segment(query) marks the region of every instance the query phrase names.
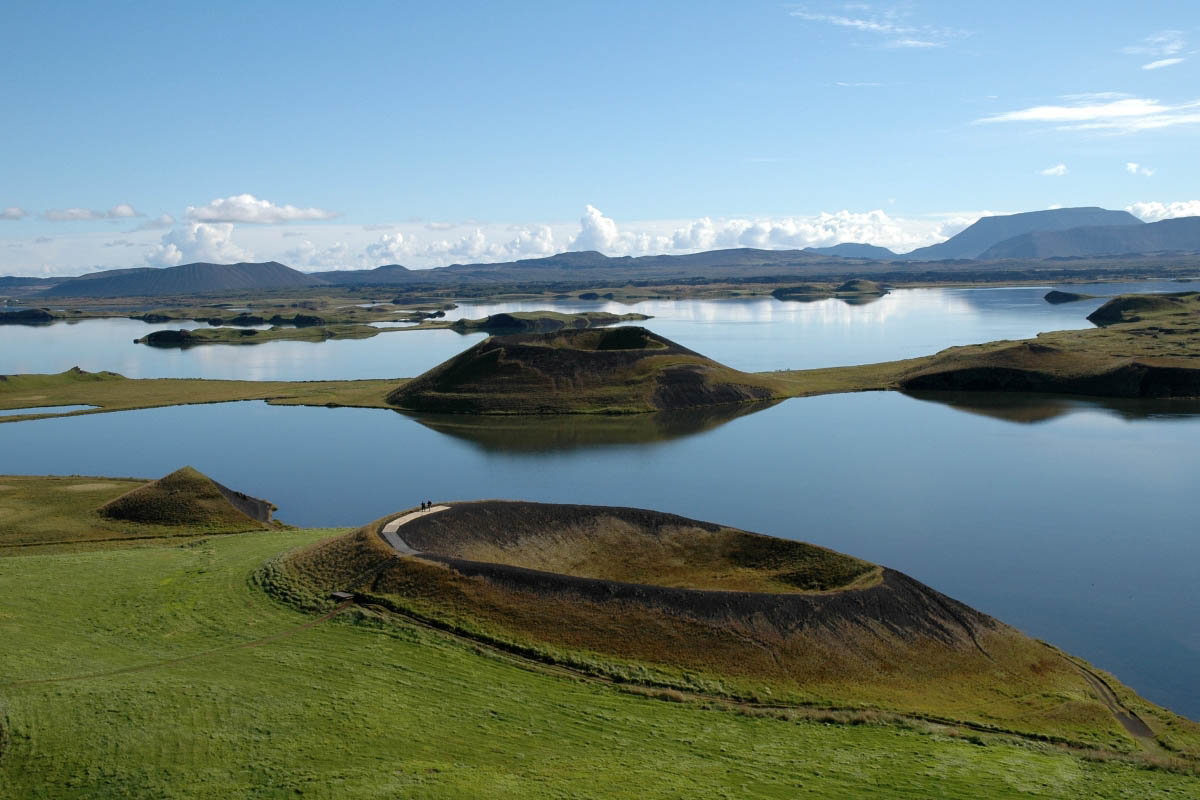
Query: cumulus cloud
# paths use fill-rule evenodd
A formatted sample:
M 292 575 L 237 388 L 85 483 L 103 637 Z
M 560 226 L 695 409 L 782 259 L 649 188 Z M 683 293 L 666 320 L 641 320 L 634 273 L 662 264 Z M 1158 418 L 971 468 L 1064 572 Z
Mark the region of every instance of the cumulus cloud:
M 1155 175 L 1155 170 L 1135 162 L 1127 162 L 1124 167 L 1129 174 L 1149 177 Z
M 191 223 L 172 230 L 163 236 L 161 241 L 145 258 L 150 265 L 163 267 L 195 262 L 226 263 L 248 260 L 250 254 L 234 243 L 232 236 L 234 225 L 227 223 Z
M 857 213 L 845 210 L 800 217 L 715 219 L 706 217 L 669 227 L 653 223 L 638 225 L 639 230 L 622 230 L 617 223 L 592 206 L 588 206 L 580 224 L 580 231 L 569 242 L 569 250 L 594 249 L 609 255 L 638 255 L 667 252 L 686 252 L 741 247 L 768 249 L 799 249 L 816 246 L 827 246 L 844 242 L 866 242 L 902 251 L 941 241 L 974 221 L 987 212 L 946 215 L 942 221 L 924 220 L 917 222 L 892 218 L 883 209 Z M 950 234 L 945 230 L 957 227 Z
M 1064 162 L 1059 164 L 1049 167 L 1040 171 L 1040 174 L 1044 176 L 1059 177 L 1066 176 L 1068 169 Z
M 1178 125 L 1200 123 L 1200 99 L 1170 106 L 1155 99 L 1119 96 L 1114 93 L 1063 97 L 1065 104 L 1037 106 L 995 114 L 975 120 L 973 124 L 1012 123 L 1043 123 L 1054 124 L 1061 130 L 1096 130 L 1117 133 L 1129 133 Z
M 365 251 L 368 260 L 374 266 L 401 263 L 406 256 L 411 254 L 411 247 L 402 232 L 382 234 L 378 241 L 367 246 Z
M 1152 222 L 1181 217 L 1200 216 L 1200 199 L 1190 201 L 1179 201 L 1166 203 L 1154 201 L 1133 203 L 1124 209 L 1130 213 L 1147 222 Z
M 444 239 L 424 242 L 400 232 L 385 234 L 377 241 L 367 246 L 365 251 L 366 261 L 369 266 L 398 263 L 413 259 L 423 262 L 433 259 L 473 262 L 492 262 L 550 255 L 558 251 L 554 234 L 549 225 L 508 226 L 500 239 L 496 233 L 486 233 L 479 226 L 455 240 Z
M 589 204 L 585 208 L 584 214 L 580 221 L 581 229 L 569 244 L 569 249 L 575 251 L 593 250 L 604 252 L 613 250 L 621 238 L 616 224 L 614 220 L 603 215 L 600 210 Z
M 357 256 L 349 245 L 344 242 L 338 241 L 326 247 L 321 247 L 315 244 L 310 240 L 306 239 L 284 253 L 284 261 L 291 266 L 296 267 L 353 268 L 357 260 Z
M 328 220 L 340 215 L 336 212 L 313 207 L 303 208 L 290 205 L 277 205 L 269 201 L 259 199 L 250 194 L 242 194 L 216 199 L 204 206 L 189 206 L 186 215 L 189 220 L 200 222 L 230 223 L 273 224 L 295 221 Z
M 0 220 L 19 220 L 29 215 L 28 212 L 21 208 L 15 206 L 11 206 L 0 210 Z
M 50 221 L 88 221 L 112 219 L 124 219 L 145 216 L 137 211 L 128 203 L 121 203 L 105 211 L 75 207 L 59 209 L 51 209 L 43 212 L 42 217 Z

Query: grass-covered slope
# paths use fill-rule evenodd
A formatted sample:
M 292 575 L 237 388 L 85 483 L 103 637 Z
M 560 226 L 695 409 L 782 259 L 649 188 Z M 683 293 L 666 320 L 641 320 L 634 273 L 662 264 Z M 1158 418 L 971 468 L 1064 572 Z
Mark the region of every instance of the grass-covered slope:
M 156 481 L 86 477 L 0 476 L 0 552 L 9 555 L 24 547 L 67 544 L 88 545 L 164 537 L 193 537 L 198 535 L 259 530 L 276 527 L 271 522 L 272 504 L 234 491 L 187 467 Z
M 921 361 L 896 379 L 900 387 L 911 391 L 944 390 L 1041 392 L 1131 398 L 1200 397 L 1200 293 L 1122 296 L 1112 299 L 1088 318 L 1106 326 L 1099 329 L 1047 333 L 1023 342 L 1002 342 L 951 348 Z
M 273 555 L 327 536 L 332 532 L 302 531 L 220 537 L 186 546 L 0 559 L 0 798 L 150 798 L 314 797 L 347 800 L 384 797 L 644 800 L 729 797 L 789 800 L 800 797 L 1094 798 L 1196 796 L 1200 778 L 1109 759 L 1083 758 L 1054 746 L 954 728 L 861 715 L 744 707 L 736 714 L 696 702 L 664 702 L 543 669 L 421 627 L 354 608 L 325 621 L 276 602 L 247 579 Z
M 44 414 L 43 408 L 79 404 L 92 405 L 94 409 L 68 412 L 73 415 L 177 405 L 254 400 L 291 404 L 386 407 L 383 398 L 397 384 L 396 380 L 315 381 L 246 381 L 191 379 L 131 379 L 112 372 L 86 372 L 76 367 L 61 373 L 0 375 L 0 409 L 26 409 L 29 413 L 0 416 L 0 424 L 16 422 L 43 416 L 65 416 L 61 413 Z
M 134 489 L 100 507 L 97 513 L 109 519 L 147 525 L 185 527 L 211 532 L 232 530 L 236 531 L 270 527 L 272 513 L 276 507 L 268 502 L 225 487 L 191 467 L 184 467 L 161 478 Z
M 565 330 L 548 334 L 521 334 L 489 338 L 389 393 L 386 401 L 398 407 L 416 411 L 462 413 L 639 413 L 772 399 L 779 396 L 779 383 L 770 377 L 735 371 L 639 326 L 608 329 Z
M 1200 730 L 1108 679 L 1124 703 L 1148 723 L 1153 735 L 1142 741 L 1127 733 L 1089 681 L 1098 677 L 1089 667 L 900 573 L 827 550 L 653 512 L 629 509 L 490 502 L 462 504 L 410 521 L 396 532 L 420 556 L 400 556 L 377 534 L 385 520 L 291 555 L 281 566 L 282 573 L 313 594 L 352 589 L 366 600 L 541 660 L 612 679 L 785 705 L 872 709 L 943 719 L 1126 751 L 1160 747 L 1152 737 L 1200 753 Z

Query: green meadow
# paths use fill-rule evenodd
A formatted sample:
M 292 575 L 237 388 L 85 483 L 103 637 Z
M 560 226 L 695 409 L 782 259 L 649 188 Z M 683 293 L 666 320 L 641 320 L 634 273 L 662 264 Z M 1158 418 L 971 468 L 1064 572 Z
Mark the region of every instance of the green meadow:
M 28 548 L 0 563 L 0 798 L 126 797 L 545 798 L 1046 797 L 1194 797 L 1200 794 L 1200 777 L 1105 760 L 1047 745 L 928 726 L 775 719 L 689 702 L 670 702 L 539 669 L 433 631 L 351 609 L 324 621 L 278 604 L 254 585 L 251 576 L 266 559 L 340 531 L 311 530 L 244 534 L 91 552 L 39 554 Z

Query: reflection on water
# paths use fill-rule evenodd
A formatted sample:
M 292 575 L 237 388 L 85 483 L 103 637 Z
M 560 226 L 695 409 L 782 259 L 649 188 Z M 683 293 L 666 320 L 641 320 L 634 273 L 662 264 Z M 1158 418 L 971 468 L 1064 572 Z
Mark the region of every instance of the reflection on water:
M 402 413 L 434 431 L 468 442 L 483 451 L 536 454 L 668 441 L 714 429 L 732 420 L 770 408 L 780 401 L 734 404 L 649 414 L 611 415 L 500 416 Z
M 645 507 L 811 542 L 897 568 L 948 594 L 1114 672 L 1151 699 L 1200 719 L 1200 643 L 1196 634 L 1200 593 L 1189 591 L 1200 555 L 1195 516 L 1196 475 L 1200 473 L 1200 416 L 1172 419 L 1114 416 L 1109 410 L 1065 414 L 1034 425 L 1018 425 L 888 391 L 789 400 L 733 419 L 663 418 L 643 432 L 615 431 L 627 441 L 609 441 L 585 420 L 540 419 L 526 425 L 502 418 L 417 421 L 385 410 L 286 407 L 252 403 L 189 406 L 0 424 L 0 473 L 160 476 L 189 463 L 227 485 L 277 503 L 281 520 L 304 526 L 356 525 L 425 499 L 503 498 Z
M 30 407 L 0 410 L 0 416 L 17 416 L 31 414 L 62 414 L 87 409 L 96 408 L 96 406 L 88 405 L 66 405 L 62 406 L 50 406 Z
M 812 368 L 878 362 L 926 355 L 954 345 L 1030 337 L 1042 331 L 1091 327 L 1085 316 L 1105 301 L 1101 298 L 1056 307 L 1043 301 L 1048 286 L 980 289 L 925 288 L 896 290 L 863 306 L 846 299 L 827 298 L 808 303 L 781 301 L 769 296 L 716 300 L 646 300 L 632 304 L 544 300 L 464 305 L 448 311 L 446 319 L 477 318 L 500 312 L 547 310 L 570 312 L 590 310 L 645 313 L 654 317 L 641 325 L 730 366 L 747 371 Z M 89 371 L 111 370 L 132 377 L 189 377 L 260 380 L 325 380 L 414 377 L 485 337 L 485 333 L 460 334 L 451 330 L 386 332 L 368 339 L 205 346 L 182 350 L 156 350 L 132 342 L 155 329 L 196 327 L 197 323 L 150 324 L 126 319 L 108 319 L 55 324 L 41 327 L 0 326 L 0 373 L 58 372 L 77 366 Z M 1067 287 L 1095 294 L 1111 294 L 1126 291 L 1180 291 L 1194 286 L 1170 282 Z
M 1043 422 L 1073 413 L 1099 413 L 1126 420 L 1194 420 L 1200 413 L 1200 398 L 1117 398 L 1089 397 L 1054 394 L 1010 392 L 924 391 L 910 391 L 904 393 L 917 400 L 939 403 L 957 410 L 1018 423 L 1030 424 Z

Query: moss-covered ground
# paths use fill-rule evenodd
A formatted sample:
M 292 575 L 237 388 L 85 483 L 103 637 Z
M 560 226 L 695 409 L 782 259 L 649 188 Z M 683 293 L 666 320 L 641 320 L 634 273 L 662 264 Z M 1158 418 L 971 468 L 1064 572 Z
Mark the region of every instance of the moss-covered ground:
M 1053 746 L 930 726 L 858 719 L 859 724 L 725 710 L 692 701 L 668 702 L 537 669 L 432 631 L 350 610 L 325 621 L 279 604 L 250 583 L 257 566 L 272 556 L 335 532 L 307 531 L 235 535 L 172 546 L 157 545 L 98 552 L 24 555 L 0 561 L 0 798 L 136 797 L 529 798 L 1063 797 L 1196 797 L 1200 777 L 1079 755 Z

